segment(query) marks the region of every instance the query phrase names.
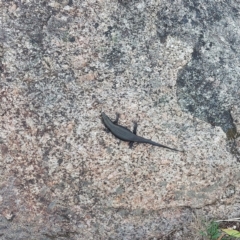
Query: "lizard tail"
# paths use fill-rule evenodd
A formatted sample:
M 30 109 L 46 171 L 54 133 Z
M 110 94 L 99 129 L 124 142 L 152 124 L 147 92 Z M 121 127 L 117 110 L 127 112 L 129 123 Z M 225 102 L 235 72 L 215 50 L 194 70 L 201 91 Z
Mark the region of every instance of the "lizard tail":
M 181 152 L 185 152 L 184 151 L 173 148 L 168 147 L 166 146 L 153 141 L 149 142 L 149 144 L 151 144 L 155 146 L 166 148 L 170 150 Z

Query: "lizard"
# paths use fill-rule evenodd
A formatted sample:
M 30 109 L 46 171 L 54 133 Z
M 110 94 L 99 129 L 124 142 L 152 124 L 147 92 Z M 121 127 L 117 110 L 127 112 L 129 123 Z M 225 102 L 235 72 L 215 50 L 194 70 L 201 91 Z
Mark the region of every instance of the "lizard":
M 144 138 L 140 136 L 136 135 L 137 128 L 137 124 L 138 123 L 134 122 L 134 128 L 132 133 L 128 128 L 127 128 L 118 124 L 119 116 L 118 112 L 117 114 L 116 112 L 116 119 L 113 121 L 111 121 L 109 117 L 103 112 L 101 114 L 103 122 L 103 123 L 109 132 L 110 131 L 114 136 L 123 141 L 128 141 L 129 143 L 129 147 L 132 148 L 134 142 L 141 143 L 145 143 L 160 147 L 166 148 L 171 150 L 176 151 L 183 152 L 183 151 L 172 148 L 166 146 L 153 141 L 149 139 Z

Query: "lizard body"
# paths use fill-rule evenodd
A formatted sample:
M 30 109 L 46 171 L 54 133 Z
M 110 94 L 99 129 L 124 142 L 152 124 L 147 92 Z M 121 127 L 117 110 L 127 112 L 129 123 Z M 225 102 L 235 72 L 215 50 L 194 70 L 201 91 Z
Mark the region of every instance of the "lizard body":
M 116 119 L 113 123 L 110 119 L 103 111 L 101 114 L 103 122 L 107 129 L 116 137 L 121 140 L 125 141 L 129 141 L 129 145 L 131 148 L 134 142 L 141 143 L 145 143 L 165 148 L 176 151 L 182 151 L 172 148 L 168 147 L 153 141 L 149 139 L 144 138 L 136 135 L 137 124 L 138 123 L 134 122 L 134 129 L 132 133 L 129 129 L 120 125 L 118 125 L 119 114 L 118 113 Z

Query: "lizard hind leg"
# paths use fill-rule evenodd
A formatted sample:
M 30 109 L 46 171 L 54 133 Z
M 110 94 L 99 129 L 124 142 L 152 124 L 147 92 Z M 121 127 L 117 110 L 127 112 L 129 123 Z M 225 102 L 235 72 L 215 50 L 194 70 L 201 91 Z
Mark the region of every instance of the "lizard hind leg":
M 134 133 L 136 136 L 137 126 L 138 126 L 136 121 L 132 122 L 134 123 L 133 131 L 133 135 Z M 132 149 L 134 143 L 135 142 L 131 141 L 129 143 L 129 148 Z
M 138 125 L 136 121 L 133 122 L 134 124 L 133 132 L 136 136 L 137 128 Z
M 130 141 L 132 142 L 129 142 L 129 148 L 132 149 L 134 142 Z

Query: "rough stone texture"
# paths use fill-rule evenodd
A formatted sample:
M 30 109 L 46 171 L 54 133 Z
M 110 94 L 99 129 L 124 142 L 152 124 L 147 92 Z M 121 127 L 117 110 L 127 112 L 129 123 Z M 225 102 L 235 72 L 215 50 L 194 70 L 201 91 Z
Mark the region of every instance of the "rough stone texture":
M 0 238 L 6 239 L 198 239 L 198 231 L 195 227 L 196 218 L 224 218 L 240 216 L 240 180 L 239 159 L 240 145 L 239 124 L 240 120 L 239 77 L 240 1 L 197 1 L 106 1 L 102 0 L 76 1 L 1 1 L 1 6 L 0 95 Z M 100 119 L 100 111 L 104 111 L 113 119 L 116 111 L 121 114 L 120 123 L 131 128 L 133 119 L 139 122 L 138 134 L 174 148 L 184 149 L 186 153 L 178 153 L 144 144 L 134 145 L 134 149 L 129 149 L 127 144 L 106 133 Z

